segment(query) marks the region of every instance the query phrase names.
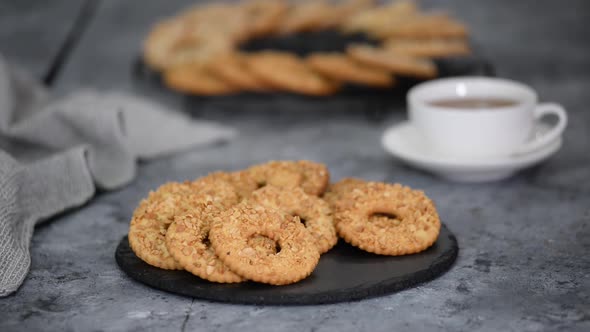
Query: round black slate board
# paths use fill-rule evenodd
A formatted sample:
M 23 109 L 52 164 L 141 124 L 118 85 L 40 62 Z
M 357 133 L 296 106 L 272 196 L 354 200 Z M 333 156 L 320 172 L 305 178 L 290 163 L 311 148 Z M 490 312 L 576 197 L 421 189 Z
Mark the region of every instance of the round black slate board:
M 340 240 L 337 246 L 322 256 L 318 265 L 310 277 L 295 284 L 283 286 L 273 286 L 249 282 L 238 284 L 216 284 L 201 279 L 185 271 L 175 271 L 163 270 L 149 265 L 138 258 L 130 248 L 126 235 L 121 241 L 115 253 L 116 260 L 121 269 L 132 278 L 147 285 L 170 292 L 202 299 L 224 302 L 247 304 L 292 305 L 320 304 L 350 301 L 393 293 L 432 279 L 448 270 L 457 257 L 458 247 L 456 237 L 443 225 L 437 242 L 427 250 L 418 254 L 398 257 L 381 256 L 367 253 L 349 245 Z

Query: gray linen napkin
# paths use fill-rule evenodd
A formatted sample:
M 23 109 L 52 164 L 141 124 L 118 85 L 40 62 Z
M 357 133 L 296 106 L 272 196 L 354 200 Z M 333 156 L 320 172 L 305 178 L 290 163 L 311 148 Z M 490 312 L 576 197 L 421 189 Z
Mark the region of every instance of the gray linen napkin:
M 8 66 L 0 54 L 0 143 L 0 147 L 10 151 L 13 155 L 0 149 L 0 298 L 17 290 L 22 283 L 30 267 L 29 245 L 35 224 L 67 209 L 82 205 L 94 195 L 96 187 L 107 190 L 120 187 L 130 182 L 135 176 L 137 159 L 150 158 L 172 153 L 197 145 L 232 139 L 237 134 L 234 130 L 217 124 L 201 121 L 197 122 L 154 103 L 122 94 L 82 91 L 53 102 L 44 88 L 21 71 Z M 50 152 L 39 158 L 33 151 L 38 151 L 40 147 Z

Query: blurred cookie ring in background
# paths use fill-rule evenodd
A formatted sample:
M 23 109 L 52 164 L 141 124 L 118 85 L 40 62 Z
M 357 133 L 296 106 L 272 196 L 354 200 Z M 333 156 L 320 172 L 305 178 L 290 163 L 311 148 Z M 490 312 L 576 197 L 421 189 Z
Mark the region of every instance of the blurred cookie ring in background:
M 282 188 L 288 188 L 301 187 L 307 194 L 317 196 L 322 195 L 329 183 L 329 172 L 327 168 L 324 164 L 303 160 L 298 161 L 272 161 L 262 164 L 252 166 L 246 170 L 254 180 L 258 183 L 258 187 L 262 187 L 266 185 L 271 185 Z
M 311 235 L 298 220 L 276 210 L 259 205 L 241 203 L 221 214 L 217 221 L 212 224 L 209 237 L 216 254 L 231 270 L 244 277 L 253 281 L 275 285 L 283 285 L 297 282 L 309 276 L 318 264 L 320 255 L 315 245 L 314 239 Z M 257 235 L 265 236 L 276 242 L 278 246 L 277 254 L 271 255 L 265 255 L 253 249 L 248 240 Z
M 256 77 L 273 88 L 294 93 L 319 96 L 329 95 L 335 92 L 339 86 L 334 82 L 320 75 L 307 66 L 304 61 L 297 56 L 288 52 L 270 51 L 255 52 L 247 58 L 247 67 Z
M 251 199 L 256 202 L 262 205 L 280 210 L 292 216 L 297 217 L 314 238 L 318 251 L 322 254 L 331 249 L 337 242 L 338 238 L 333 223 L 331 210 L 328 204 L 319 197 L 308 195 L 300 188 L 283 189 L 271 186 L 267 186 L 258 190 L 253 193 Z
M 381 39 L 394 38 L 409 38 L 432 39 L 436 38 L 441 39 L 466 38 L 468 33 L 467 28 L 461 23 L 454 20 L 446 13 L 434 13 L 419 14 L 409 18 L 402 24 L 393 24 L 379 32 L 374 36 Z
M 187 94 L 206 95 L 212 96 L 215 95 L 225 95 L 235 93 L 239 91 L 238 87 L 231 84 L 215 75 L 202 64 L 186 64 L 173 67 L 164 71 L 163 76 L 163 80 L 167 86 L 174 90 Z
M 392 25 L 401 24 L 417 14 L 418 9 L 414 1 L 401 0 L 399 1 L 391 1 L 387 4 L 379 6 L 372 6 L 364 10 L 358 11 L 352 15 L 340 25 L 340 29 L 345 33 L 365 33 L 374 37 L 380 31 L 387 28 Z
M 394 83 L 393 76 L 389 72 L 356 62 L 346 55 L 339 53 L 316 53 L 306 57 L 306 62 L 312 69 L 325 76 L 336 81 L 347 82 L 382 88 L 391 87 Z
M 246 65 L 246 59 L 247 55 L 236 53 L 231 54 L 226 54 L 211 60 L 208 64 L 208 70 L 214 75 L 226 82 L 230 85 L 236 87 L 241 90 L 246 91 L 261 92 L 270 90 L 270 86 L 252 74 Z
M 418 58 L 396 53 L 392 51 L 368 45 L 352 45 L 347 48 L 347 54 L 353 59 L 361 63 L 388 71 L 401 76 L 407 76 L 426 79 L 433 78 L 439 74 L 436 66 L 433 61 L 427 58 Z
M 384 41 L 383 48 L 394 53 L 399 54 L 416 57 L 423 57 L 440 58 L 454 56 L 463 56 L 469 54 L 471 51 L 466 41 L 461 39 L 434 39 L 430 40 L 412 39 L 403 39 L 393 38 Z
M 330 3 L 331 7 L 327 12 L 321 24 L 324 29 L 332 29 L 337 27 L 341 25 L 348 20 L 354 15 L 359 12 L 361 12 L 375 5 L 375 0 L 347 0 L 345 1 L 340 1 L 336 3 L 332 2 Z
M 396 256 L 417 253 L 426 249 L 434 243 L 439 235 L 441 224 L 434 204 L 422 191 L 414 190 L 397 184 L 393 185 L 381 183 L 372 182 L 352 192 L 347 198 L 336 205 L 334 213 L 335 225 L 339 235 L 347 242 L 363 250 L 378 254 Z M 376 214 L 384 214 L 394 217 L 369 221 L 369 217 Z
M 242 7 L 250 23 L 249 29 L 252 37 L 254 38 L 270 34 L 277 30 L 284 18 L 285 14 L 288 10 L 288 6 L 286 2 L 281 0 L 251 0 L 244 3 Z
M 185 30 L 184 23 L 178 20 L 173 19 L 169 19 L 157 23 L 152 29 L 144 42 L 143 49 L 143 60 L 152 68 L 156 70 L 161 70 L 167 67 L 169 57 L 172 52 L 177 41 L 184 32 Z
M 331 8 L 327 1 L 323 0 L 307 0 L 291 5 L 284 18 L 278 28 L 278 32 L 283 35 L 292 34 L 303 32 L 317 31 L 323 29 L 327 17 L 329 17 Z
M 211 96 L 227 95 L 243 91 L 265 92 L 280 91 L 313 96 L 327 96 L 336 93 L 340 88 L 339 82 L 349 82 L 375 87 L 388 87 L 392 85 L 392 74 L 423 79 L 435 78 L 438 73 L 431 58 L 465 55 L 471 53 L 466 40 L 468 31 L 465 26 L 446 13 L 420 11 L 415 2 L 405 0 L 382 3 L 371 0 L 349 0 L 336 2 L 324 0 L 289 3 L 283 0 L 253 0 L 239 3 L 212 3 L 190 7 L 172 18 L 164 20 L 153 27 L 144 43 L 144 61 L 149 67 L 163 74 L 165 85 L 174 90 L 194 95 Z M 361 33 L 377 41 L 379 45 L 368 49 L 353 49 L 343 53 L 341 57 L 304 62 L 294 53 L 265 51 L 252 53 L 245 58 L 238 55 L 240 45 L 254 38 L 319 31 L 334 28 L 342 33 Z
M 191 23 L 192 29 L 186 31 L 187 35 L 190 35 L 210 40 L 211 43 L 218 41 L 228 42 L 233 46 L 252 37 L 249 28 L 249 19 L 243 9 L 239 6 L 229 3 L 211 3 L 204 5 L 198 4 L 180 13 L 175 19 L 184 20 Z
M 151 31 L 144 43 L 144 61 L 152 68 L 159 71 L 163 71 L 172 67 L 198 63 L 202 64 L 208 62 L 211 58 L 220 54 L 231 52 L 235 47 L 234 43 L 221 32 L 215 31 L 207 35 L 194 32 L 203 30 L 202 23 L 198 24 L 187 19 L 183 18 L 175 18 L 159 22 Z

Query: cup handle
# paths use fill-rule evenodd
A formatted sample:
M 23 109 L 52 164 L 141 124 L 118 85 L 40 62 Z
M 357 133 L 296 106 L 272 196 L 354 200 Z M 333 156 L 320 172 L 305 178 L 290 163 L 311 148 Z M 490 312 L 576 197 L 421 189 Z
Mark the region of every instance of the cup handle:
M 512 155 L 519 155 L 529 153 L 542 147 L 559 137 L 564 130 L 567 124 L 567 114 L 565 110 L 561 105 L 554 103 L 542 103 L 537 105 L 534 111 L 534 121 L 538 121 L 548 115 L 553 115 L 557 116 L 558 120 L 557 124 L 555 125 L 545 133 L 531 141 L 521 146 L 514 151 Z

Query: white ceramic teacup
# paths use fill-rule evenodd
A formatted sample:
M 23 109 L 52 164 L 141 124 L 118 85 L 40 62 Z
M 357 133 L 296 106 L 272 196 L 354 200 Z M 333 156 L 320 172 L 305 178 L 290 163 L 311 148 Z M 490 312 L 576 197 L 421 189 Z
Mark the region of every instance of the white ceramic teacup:
M 409 119 L 423 136 L 435 152 L 449 156 L 470 158 L 502 156 L 527 153 L 543 147 L 560 136 L 567 124 L 567 115 L 562 106 L 552 103 L 538 103 L 538 97 L 533 89 L 521 83 L 504 79 L 481 77 L 457 77 L 452 78 L 433 80 L 413 87 L 408 94 Z M 437 101 L 453 99 L 466 99 L 498 99 L 516 101 L 512 105 L 496 107 L 478 108 L 454 107 L 435 105 Z M 535 122 L 548 115 L 555 115 L 558 119 L 557 123 L 548 131 L 537 137 L 532 137 Z

